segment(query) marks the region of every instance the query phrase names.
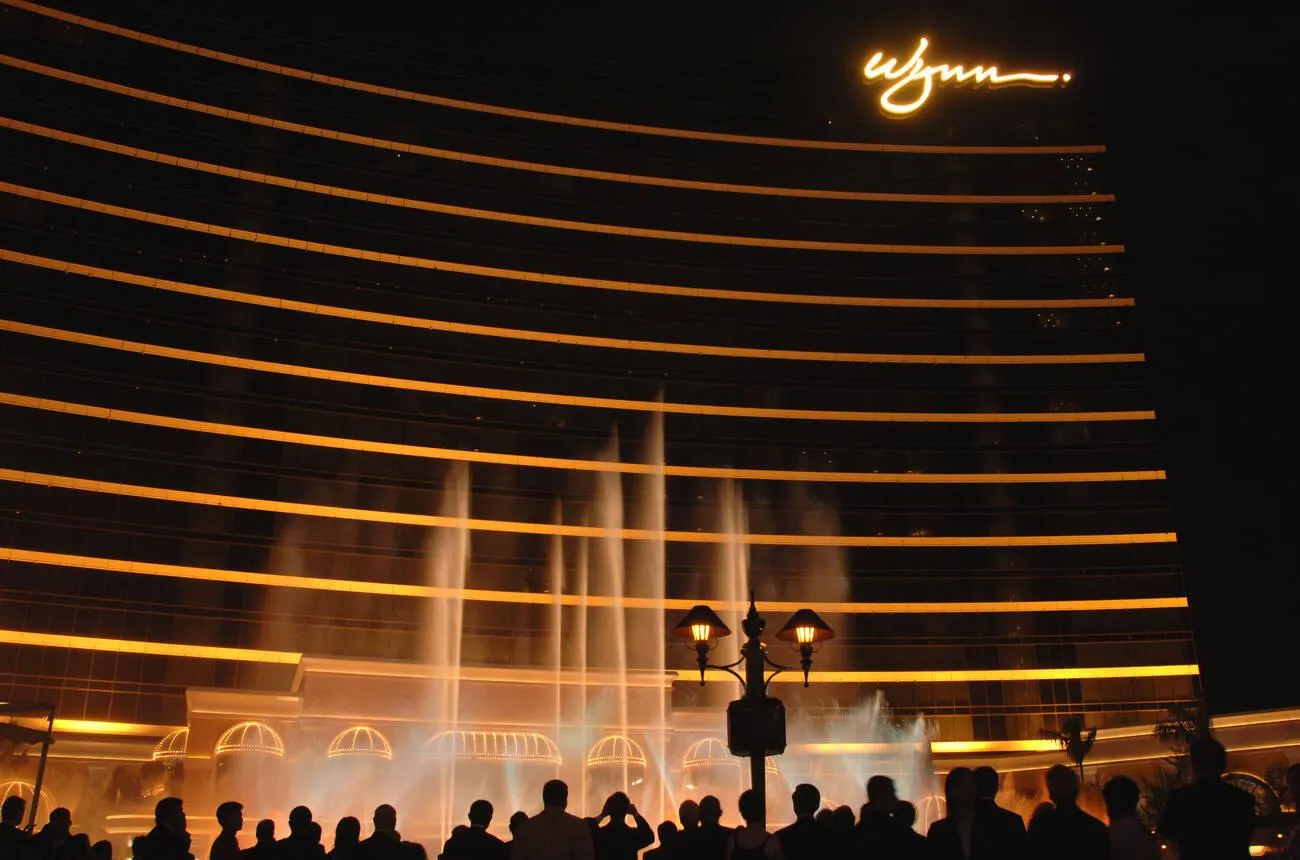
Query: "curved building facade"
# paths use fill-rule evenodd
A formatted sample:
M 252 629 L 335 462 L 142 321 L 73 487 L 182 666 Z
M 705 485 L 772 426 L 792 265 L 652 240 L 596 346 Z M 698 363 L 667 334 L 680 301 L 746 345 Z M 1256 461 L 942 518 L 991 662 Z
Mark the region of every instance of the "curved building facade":
M 586 687 L 656 676 L 662 708 L 688 716 L 730 696 L 720 683 L 699 694 L 691 656 L 666 634 L 689 604 L 708 601 L 736 617 L 751 588 L 775 627 L 787 605 L 813 605 L 839 634 L 816 658 L 811 686 L 779 685 L 791 708 L 825 719 L 880 692 L 897 715 L 923 715 L 938 740 L 1016 744 L 1076 713 L 1100 728 L 1152 722 L 1197 696 L 1197 671 L 1153 405 L 1101 146 L 1073 131 L 1068 89 L 943 93 L 923 118 L 880 126 L 876 144 L 637 127 L 453 100 L 382 66 L 201 29 L 125 30 L 111 14 L 6 0 L 0 8 L 2 385 L 0 392 L 0 698 L 55 702 L 61 717 L 165 727 L 193 725 L 195 697 L 296 691 L 307 666 L 418 667 L 431 679 L 510 686 L 580 673 Z M 476 729 L 563 722 L 562 690 L 473 720 Z M 426 709 L 464 723 L 473 698 L 461 688 Z M 637 721 L 625 697 L 621 714 L 590 719 L 617 730 Z M 376 716 L 351 709 L 323 737 Z

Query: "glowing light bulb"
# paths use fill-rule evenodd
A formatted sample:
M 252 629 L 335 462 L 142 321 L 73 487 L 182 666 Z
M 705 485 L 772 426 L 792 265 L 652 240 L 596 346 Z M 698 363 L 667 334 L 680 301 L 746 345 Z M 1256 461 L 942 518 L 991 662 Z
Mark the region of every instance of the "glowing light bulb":
M 797 643 L 802 645 L 813 644 L 816 636 L 816 629 L 811 626 L 800 626 L 795 629 Z
M 697 643 L 707 642 L 710 638 L 711 628 L 709 624 L 700 623 L 691 625 L 691 632 L 693 640 Z

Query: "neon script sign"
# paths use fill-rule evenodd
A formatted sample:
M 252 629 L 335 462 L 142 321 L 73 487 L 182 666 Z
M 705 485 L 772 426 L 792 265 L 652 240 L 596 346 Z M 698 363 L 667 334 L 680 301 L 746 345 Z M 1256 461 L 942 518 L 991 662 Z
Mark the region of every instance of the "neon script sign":
M 998 86 L 1047 86 L 1070 83 L 1071 77 L 1069 73 L 1023 72 L 1004 74 L 995 66 L 977 66 L 967 69 L 961 65 L 940 64 L 928 65 L 924 56 L 930 40 L 921 36 L 917 47 L 910 59 L 900 65 L 897 57 L 885 59 L 883 52 L 877 52 L 865 63 L 864 72 L 867 83 L 891 83 L 878 100 L 881 108 L 888 116 L 905 117 L 917 112 L 930 98 L 937 83 L 955 85 L 968 84 Z

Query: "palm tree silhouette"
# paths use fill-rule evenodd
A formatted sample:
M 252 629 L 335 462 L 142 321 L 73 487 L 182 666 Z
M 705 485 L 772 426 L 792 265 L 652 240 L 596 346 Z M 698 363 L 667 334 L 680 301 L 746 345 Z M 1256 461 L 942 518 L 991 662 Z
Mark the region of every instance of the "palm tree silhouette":
M 1062 721 L 1060 730 L 1040 730 L 1040 736 L 1056 743 L 1065 752 L 1067 757 L 1078 769 L 1081 785 L 1084 780 L 1084 762 L 1090 754 L 1096 738 L 1097 731 L 1096 727 L 1086 727 L 1082 715 L 1073 715 Z

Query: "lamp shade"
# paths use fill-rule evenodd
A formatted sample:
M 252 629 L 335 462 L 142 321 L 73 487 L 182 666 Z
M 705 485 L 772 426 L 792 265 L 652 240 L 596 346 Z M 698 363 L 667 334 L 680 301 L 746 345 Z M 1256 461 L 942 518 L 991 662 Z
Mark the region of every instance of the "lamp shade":
M 731 631 L 713 610 L 706 605 L 701 604 L 693 607 L 673 629 L 674 634 L 691 640 L 697 644 L 706 643 L 713 639 L 730 635 Z
M 779 639 L 799 645 L 814 645 L 828 640 L 834 637 L 834 632 L 827 623 L 811 609 L 804 608 L 797 611 L 777 634 Z

